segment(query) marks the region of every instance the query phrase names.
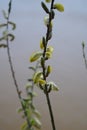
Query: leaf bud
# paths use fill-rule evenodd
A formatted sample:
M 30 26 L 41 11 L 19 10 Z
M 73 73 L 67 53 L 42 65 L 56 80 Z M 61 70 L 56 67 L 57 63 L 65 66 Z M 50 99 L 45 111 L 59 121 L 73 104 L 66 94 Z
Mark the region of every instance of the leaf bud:
M 59 91 L 59 89 L 55 83 L 51 81 L 46 84 L 49 85 L 50 89 L 54 91 Z
M 48 46 L 47 48 L 47 52 L 48 52 L 52 53 L 54 49 L 53 48 L 52 46 Z
M 60 12 L 64 12 L 64 6 L 63 5 L 59 3 L 55 3 L 53 6 L 53 8 L 58 10 Z
M 47 78 L 48 76 L 51 72 L 52 71 L 52 67 L 49 65 L 48 64 L 46 76 Z
M 46 52 L 46 59 L 47 59 L 51 58 L 52 54 L 51 52 Z
M 41 1 L 41 5 L 45 12 L 49 14 L 49 10 L 43 1 L 42 3 Z
M 52 1 L 50 0 L 45 0 L 45 2 L 50 3 Z
M 33 77 L 33 79 L 34 83 L 38 83 L 39 79 L 43 78 L 42 77 L 42 73 L 43 72 L 39 71 L 35 73 Z
M 41 51 L 36 51 L 38 52 L 33 53 L 30 58 L 30 62 L 33 62 L 37 60 L 41 57 L 42 53 Z
M 45 85 L 46 83 L 46 81 L 42 79 L 39 79 L 38 82 L 40 85 Z
M 42 68 L 44 64 L 44 59 L 45 58 L 41 57 L 41 64 Z
M 44 49 L 45 45 L 45 38 L 43 37 L 40 41 L 40 48 L 43 49 Z

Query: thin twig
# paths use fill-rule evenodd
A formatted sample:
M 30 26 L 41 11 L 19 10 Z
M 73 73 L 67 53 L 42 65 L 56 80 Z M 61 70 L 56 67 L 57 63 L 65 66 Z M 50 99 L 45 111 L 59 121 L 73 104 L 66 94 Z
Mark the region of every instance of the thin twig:
M 16 88 L 19 99 L 21 103 L 22 109 L 23 107 L 24 114 L 26 118 L 27 123 L 29 128 L 31 127 L 30 123 L 28 119 L 27 114 L 24 107 L 22 102 L 21 91 L 20 92 L 19 88 L 16 78 L 14 70 L 12 61 L 10 51 L 9 40 L 8 36 L 6 40 L 7 46 L 7 53 L 9 62 L 12 75 L 12 76 L 14 83 L 14 84 Z M 7 28 L 6 29 L 8 33 L 9 27 L 9 19 L 11 11 L 12 4 L 12 0 L 10 0 L 9 5 L 8 11 L 7 24 Z
M 47 85 L 45 85 L 45 92 L 44 90 L 45 93 L 48 106 L 51 120 L 52 128 L 54 130 L 56 130 L 54 119 L 52 108 L 49 96 L 49 92 L 47 90 Z M 53 8 L 54 0 L 52 0 L 50 9 L 49 18 L 49 23 L 47 27 L 46 40 L 46 42 L 43 53 L 43 59 L 45 59 L 46 51 L 49 38 L 50 29 L 50 25 L 52 18 L 51 17 L 51 13 Z M 46 79 L 46 77 L 45 72 L 46 71 L 45 67 L 46 69 L 45 64 L 45 60 L 42 67 L 43 69 L 43 77 L 45 81 Z
M 86 70 L 87 68 L 87 61 L 84 48 L 85 48 L 85 45 L 83 41 L 82 44 L 82 48 L 83 56 L 85 64 Z

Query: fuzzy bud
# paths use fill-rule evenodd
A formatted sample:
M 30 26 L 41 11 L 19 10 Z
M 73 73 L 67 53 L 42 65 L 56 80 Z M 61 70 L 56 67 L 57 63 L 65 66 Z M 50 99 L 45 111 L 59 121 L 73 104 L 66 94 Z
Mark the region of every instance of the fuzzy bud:
M 55 3 L 53 6 L 53 8 L 58 10 L 60 12 L 64 12 L 64 6 L 63 5 L 59 3 Z

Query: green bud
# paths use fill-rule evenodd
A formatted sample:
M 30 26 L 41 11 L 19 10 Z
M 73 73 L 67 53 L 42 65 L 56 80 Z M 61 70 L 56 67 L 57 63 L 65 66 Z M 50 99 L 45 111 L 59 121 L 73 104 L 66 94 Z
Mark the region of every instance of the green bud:
M 33 77 L 33 79 L 34 83 L 38 83 L 38 82 L 42 77 L 42 73 L 43 72 L 39 71 L 35 73 Z
M 40 85 L 45 85 L 46 83 L 46 81 L 42 79 L 39 79 L 38 81 Z
M 40 51 L 36 51 L 38 52 L 33 53 L 30 58 L 30 62 L 33 62 L 37 60 L 42 56 L 42 52 Z
M 51 58 L 52 54 L 51 52 L 46 52 L 46 59 L 47 59 Z
M 42 39 L 40 41 L 40 48 L 43 49 L 44 47 Z
M 40 41 L 40 48 L 43 49 L 44 49 L 46 43 L 45 42 L 45 38 L 43 37 Z
M 45 58 L 41 57 L 41 64 L 42 68 L 44 64 L 44 59 Z
M 45 0 L 45 2 L 50 3 L 52 1 L 50 0 Z
M 47 48 L 47 52 L 53 53 L 53 49 L 54 50 L 52 46 L 48 46 Z
M 51 58 L 53 51 L 53 47 L 52 46 L 48 46 L 46 52 L 46 57 L 47 59 Z
M 49 18 L 50 17 L 46 16 L 44 18 L 44 23 L 47 27 L 49 24 Z M 54 27 L 53 26 L 52 20 L 50 23 L 50 28 Z
M 31 119 L 31 125 L 32 125 L 37 129 L 41 129 L 41 123 L 38 118 L 34 117 Z
M 58 3 L 57 3 L 53 5 L 53 8 L 56 9 L 61 12 L 64 12 L 64 6 L 62 4 Z
M 46 16 L 44 18 L 44 23 L 47 27 L 49 23 L 49 18 L 50 17 Z
M 49 65 L 48 64 L 46 76 L 47 78 L 48 76 L 51 72 L 52 71 L 52 67 Z
M 54 91 L 59 91 L 59 89 L 55 83 L 53 82 L 48 82 L 47 85 L 49 85 L 50 89 Z

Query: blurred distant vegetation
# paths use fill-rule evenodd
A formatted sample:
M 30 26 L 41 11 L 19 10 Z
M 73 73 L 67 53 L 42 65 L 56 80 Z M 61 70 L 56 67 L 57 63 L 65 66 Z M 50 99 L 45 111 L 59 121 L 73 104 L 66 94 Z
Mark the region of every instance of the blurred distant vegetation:
M 87 68 L 87 59 L 85 51 L 85 45 L 86 47 L 84 40 L 82 43 L 82 48 L 83 56 L 85 64 L 86 70 Z

